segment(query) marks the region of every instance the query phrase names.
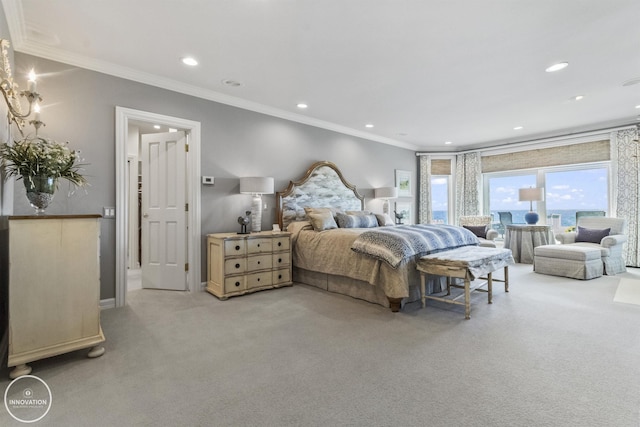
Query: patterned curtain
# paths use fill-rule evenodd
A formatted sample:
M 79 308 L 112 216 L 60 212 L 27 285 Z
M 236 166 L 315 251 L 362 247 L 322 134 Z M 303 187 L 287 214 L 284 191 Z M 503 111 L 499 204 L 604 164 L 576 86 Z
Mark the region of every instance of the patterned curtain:
M 423 155 L 420 158 L 419 206 L 419 217 L 418 219 L 420 224 L 428 224 L 432 222 L 432 201 L 430 196 L 431 192 L 431 156 Z
M 481 202 L 479 199 L 480 194 L 481 176 L 481 157 L 479 152 L 471 153 L 456 155 L 456 204 L 455 208 L 456 214 L 456 218 L 463 216 L 480 215 Z
M 625 129 L 611 133 L 612 186 L 614 190 L 613 199 L 613 215 L 619 218 L 625 218 L 627 225 L 626 266 L 640 267 L 640 237 L 638 232 L 640 193 L 640 167 L 639 132 L 637 127 L 633 129 Z

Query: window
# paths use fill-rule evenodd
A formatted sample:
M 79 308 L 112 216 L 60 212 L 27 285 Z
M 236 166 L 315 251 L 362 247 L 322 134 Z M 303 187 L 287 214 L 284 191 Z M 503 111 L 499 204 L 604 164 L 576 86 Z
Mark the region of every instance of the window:
M 575 211 L 586 210 L 609 211 L 609 166 L 607 162 L 589 164 L 544 168 L 536 170 L 505 172 L 484 174 L 484 178 L 485 204 L 485 211 L 493 213 L 494 223 L 499 221 L 497 211 L 511 211 L 514 223 L 524 223 L 524 216 L 530 207 L 528 202 L 518 202 L 518 188 L 541 187 L 545 188 L 545 201 L 533 202 L 533 209 L 541 216 L 540 223 L 551 225 L 550 217 L 559 218 L 559 223 L 554 226 L 564 229 L 575 225 Z
M 568 170 L 567 171 L 547 172 L 545 176 L 546 184 L 545 188 L 546 212 L 547 217 L 553 214 L 560 215 L 560 224 L 563 229 L 575 225 L 576 211 L 584 210 L 589 211 L 603 211 L 608 212 L 608 170 L 605 166 L 600 168 Z
M 450 176 L 446 175 L 437 175 L 431 177 L 431 195 L 433 223 L 448 224 L 449 210 L 449 180 Z
M 526 174 L 516 174 L 502 173 L 498 175 L 488 175 L 486 180 L 488 183 L 488 192 L 484 193 L 489 195 L 489 207 L 486 211 L 491 213 L 495 222 L 499 222 L 499 217 L 498 212 L 505 211 L 511 212 L 513 223 L 525 223 L 524 216 L 529 210 L 529 202 L 519 202 L 519 188 L 536 187 L 536 174 L 530 172 Z

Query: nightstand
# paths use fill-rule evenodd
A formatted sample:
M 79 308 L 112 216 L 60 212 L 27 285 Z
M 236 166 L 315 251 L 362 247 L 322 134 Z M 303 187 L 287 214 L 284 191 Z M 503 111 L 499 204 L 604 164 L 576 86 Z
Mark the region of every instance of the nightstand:
M 245 235 L 233 233 L 219 233 L 207 235 L 207 249 L 208 253 L 207 272 L 207 285 L 206 290 L 222 300 L 226 300 L 229 296 L 236 296 L 262 290 L 292 285 L 291 254 L 291 233 L 283 232 L 264 231 Z

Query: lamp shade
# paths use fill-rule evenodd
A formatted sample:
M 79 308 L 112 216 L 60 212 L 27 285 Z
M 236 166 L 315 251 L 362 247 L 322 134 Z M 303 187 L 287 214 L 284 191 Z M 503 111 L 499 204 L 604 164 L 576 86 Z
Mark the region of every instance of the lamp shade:
M 519 191 L 519 201 L 540 201 L 544 200 L 544 188 L 520 188 Z
M 375 198 L 380 199 L 394 199 L 398 197 L 398 188 L 396 187 L 382 187 L 380 188 L 376 188 L 374 191 Z
M 270 194 L 274 193 L 274 177 L 240 177 L 240 193 L 247 194 Z

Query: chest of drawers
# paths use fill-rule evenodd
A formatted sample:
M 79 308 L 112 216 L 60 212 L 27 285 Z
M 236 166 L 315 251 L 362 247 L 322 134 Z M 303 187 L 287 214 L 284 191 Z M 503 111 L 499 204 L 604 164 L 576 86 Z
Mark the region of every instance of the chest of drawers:
M 266 289 L 292 285 L 290 241 L 290 233 L 266 231 L 244 235 L 233 233 L 224 233 L 208 234 L 207 239 L 208 262 L 207 269 L 207 291 L 221 299 Z

